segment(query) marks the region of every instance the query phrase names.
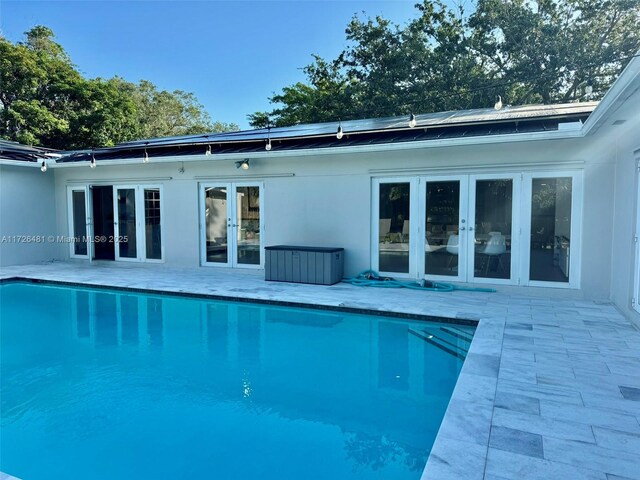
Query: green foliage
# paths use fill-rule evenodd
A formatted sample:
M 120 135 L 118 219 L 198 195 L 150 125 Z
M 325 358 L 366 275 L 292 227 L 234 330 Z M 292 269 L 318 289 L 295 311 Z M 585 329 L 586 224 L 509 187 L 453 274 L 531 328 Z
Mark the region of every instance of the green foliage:
M 272 111 L 248 115 L 253 126 L 284 125 L 451 110 L 491 107 L 499 94 L 505 104 L 570 102 L 585 99 L 585 88 L 590 81 L 594 91 L 588 99 L 600 99 L 629 60 L 640 49 L 640 2 L 636 0 L 477 0 L 474 11 L 467 12 L 461 4 L 452 9 L 439 0 L 424 0 L 416 6 L 418 15 L 402 28 L 381 17 L 369 18 L 354 17 L 346 28 L 347 47 L 333 62 L 314 56 L 314 62 L 305 68 L 307 82 L 286 87 L 269 100 L 277 107 Z
M 214 122 L 192 93 L 180 91 L 160 91 L 150 82 L 144 80 L 135 85 L 118 77 L 110 79 L 85 79 L 77 70 L 61 45 L 55 42 L 53 32 L 45 26 L 37 26 L 25 33 L 25 41 L 13 44 L 0 36 L 0 137 L 26 144 L 62 149 L 78 149 L 112 145 L 125 141 L 140 138 L 225 131 L 238 129 L 237 125 Z

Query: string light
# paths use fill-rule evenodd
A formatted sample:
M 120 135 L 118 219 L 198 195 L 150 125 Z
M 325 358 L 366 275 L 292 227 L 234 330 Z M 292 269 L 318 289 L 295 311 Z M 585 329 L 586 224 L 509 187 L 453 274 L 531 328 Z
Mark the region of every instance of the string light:
M 150 159 L 146 149 L 144 151 L 143 163 L 149 163 Z
M 272 148 L 270 136 L 270 126 L 268 129 L 268 135 L 267 142 L 265 146 L 265 150 L 268 151 L 270 151 Z
M 497 99 L 497 100 L 494 106 L 494 109 L 497 110 L 501 110 L 503 106 L 503 105 L 500 94 L 499 96 L 498 94 Z
M 95 157 L 93 153 L 92 153 L 91 157 L 90 168 L 95 169 L 97 165 Z
M 409 122 L 409 126 L 410 128 L 414 128 L 417 124 L 417 122 L 416 117 L 414 113 L 411 113 Z
M 250 166 L 249 163 L 249 159 L 245 159 L 245 160 L 236 162 L 236 168 L 241 168 L 244 170 L 248 170 Z
M 208 145 L 207 148 L 205 155 L 210 156 L 212 152 L 211 145 Z
M 41 172 L 45 173 L 47 170 L 47 165 L 45 160 L 43 160 L 41 166 Z
M 336 134 L 336 138 L 338 139 L 342 139 L 344 134 L 344 132 L 340 121 L 339 126 Z

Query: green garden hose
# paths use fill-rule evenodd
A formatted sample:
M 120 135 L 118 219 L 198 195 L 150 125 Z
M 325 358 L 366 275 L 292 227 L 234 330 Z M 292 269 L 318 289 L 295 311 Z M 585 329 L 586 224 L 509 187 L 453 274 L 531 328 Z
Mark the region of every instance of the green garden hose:
M 491 293 L 497 290 L 489 288 L 482 288 L 462 287 L 447 283 L 426 280 L 418 281 L 400 281 L 393 278 L 380 276 L 379 273 L 372 270 L 366 270 L 353 277 L 343 278 L 343 282 L 349 283 L 356 286 L 365 286 L 383 288 L 406 288 L 418 290 L 423 290 L 441 292 L 463 291 L 486 292 Z

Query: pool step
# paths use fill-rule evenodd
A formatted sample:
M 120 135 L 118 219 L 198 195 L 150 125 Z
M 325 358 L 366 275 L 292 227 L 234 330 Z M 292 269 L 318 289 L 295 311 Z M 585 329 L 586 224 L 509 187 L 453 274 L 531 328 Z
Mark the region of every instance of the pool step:
M 446 333 L 464 341 L 470 344 L 472 340 L 473 335 L 466 331 L 456 327 L 440 327 L 440 330 Z
M 441 350 L 462 360 L 464 360 L 468 351 L 468 346 L 463 347 L 456 343 L 447 340 L 447 333 L 443 332 L 438 329 L 423 329 L 420 331 L 408 329 L 409 333 L 440 349 Z M 453 341 L 457 341 L 456 336 Z

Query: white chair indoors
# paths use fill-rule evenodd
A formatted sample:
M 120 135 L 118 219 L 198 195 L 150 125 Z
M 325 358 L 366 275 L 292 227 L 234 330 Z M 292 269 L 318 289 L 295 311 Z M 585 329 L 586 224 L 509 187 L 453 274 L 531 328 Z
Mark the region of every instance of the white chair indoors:
M 454 258 L 457 258 L 459 254 L 459 235 L 453 234 L 448 237 L 447 245 L 446 246 L 446 250 L 449 255 L 448 268 L 451 268 L 451 264 Z
M 506 237 L 499 232 L 489 232 L 490 236 L 484 248 L 481 251 L 477 252 L 485 257 L 485 275 L 487 275 L 492 258 L 497 258 L 498 263 L 497 267 L 504 271 L 504 266 L 502 262 L 502 255 L 506 253 Z
M 407 242 L 409 237 L 410 230 L 410 221 L 408 220 L 404 220 L 403 225 L 402 232 L 400 236 L 400 241 L 403 242 Z
M 380 219 L 379 222 L 379 242 L 381 243 L 385 242 L 389 240 L 390 229 L 391 225 L 391 220 L 390 218 L 386 218 L 384 219 Z

